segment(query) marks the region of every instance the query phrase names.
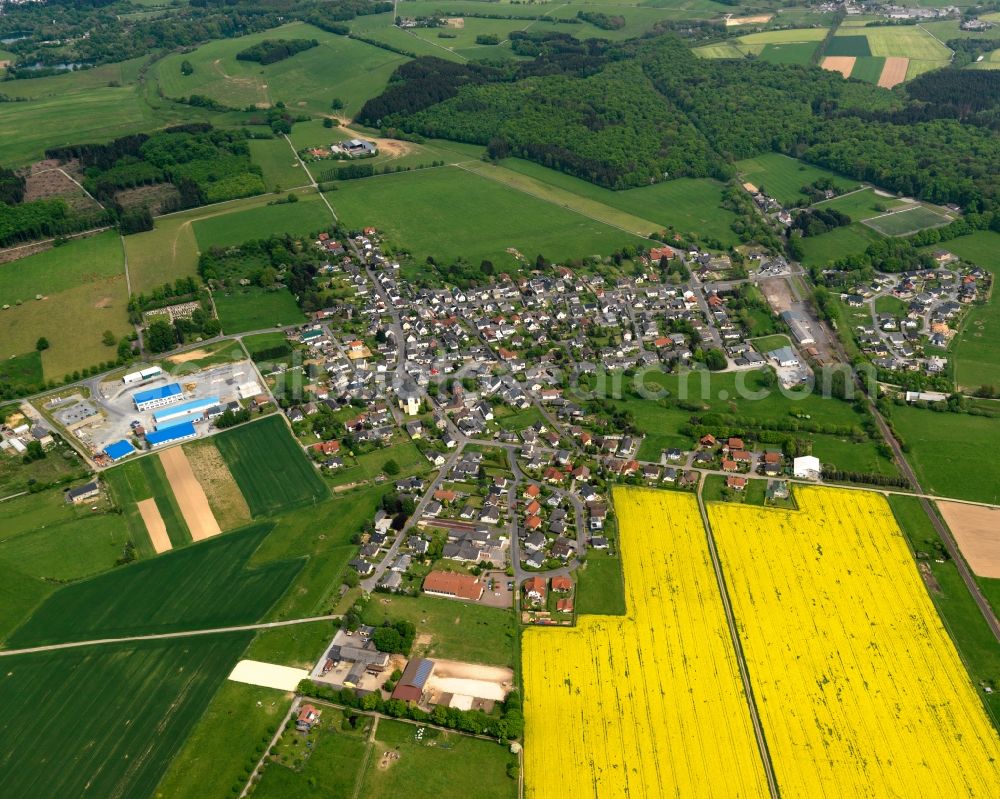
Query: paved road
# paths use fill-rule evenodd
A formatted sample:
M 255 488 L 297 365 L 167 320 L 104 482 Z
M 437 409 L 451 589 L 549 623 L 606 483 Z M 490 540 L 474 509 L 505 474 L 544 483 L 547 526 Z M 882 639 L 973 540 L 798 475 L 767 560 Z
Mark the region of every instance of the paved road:
M 0 657 L 68 649 L 99 645 L 123 643 L 150 640 L 163 640 L 234 632 L 251 631 L 284 627 L 314 622 L 340 620 L 340 615 L 327 615 L 227 627 L 115 638 L 96 639 L 9 650 L 0 650 Z

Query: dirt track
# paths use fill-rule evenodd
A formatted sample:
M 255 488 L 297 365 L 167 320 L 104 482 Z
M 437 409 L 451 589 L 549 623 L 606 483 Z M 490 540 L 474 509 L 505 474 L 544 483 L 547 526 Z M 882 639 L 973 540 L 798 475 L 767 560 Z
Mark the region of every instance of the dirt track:
M 195 477 L 187 458 L 182 448 L 176 446 L 159 453 L 160 459 L 183 516 L 195 542 L 220 534 L 221 530 L 210 507 L 204 490 Z
M 157 554 L 171 550 L 172 546 L 164 522 L 154 499 L 151 498 L 137 502 L 137 507 L 141 515 L 153 547 Z
M 954 502 L 939 501 L 936 505 L 958 544 L 962 554 L 975 574 L 981 577 L 992 578 L 1000 578 L 1000 510 Z

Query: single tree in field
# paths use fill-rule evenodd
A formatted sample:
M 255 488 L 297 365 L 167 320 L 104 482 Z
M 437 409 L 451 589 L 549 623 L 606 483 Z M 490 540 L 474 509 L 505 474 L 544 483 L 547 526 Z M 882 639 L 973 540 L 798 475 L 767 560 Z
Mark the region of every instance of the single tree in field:
M 40 352 L 47 350 L 50 346 L 50 345 L 46 337 L 40 337 L 36 343 L 36 350 Z
M 102 337 L 102 341 L 105 346 L 112 347 L 116 346 L 117 342 L 117 338 L 111 330 L 105 330 Z
M 398 475 L 400 471 L 400 467 L 396 460 L 392 459 L 385 462 L 383 469 L 386 474 L 392 476 Z

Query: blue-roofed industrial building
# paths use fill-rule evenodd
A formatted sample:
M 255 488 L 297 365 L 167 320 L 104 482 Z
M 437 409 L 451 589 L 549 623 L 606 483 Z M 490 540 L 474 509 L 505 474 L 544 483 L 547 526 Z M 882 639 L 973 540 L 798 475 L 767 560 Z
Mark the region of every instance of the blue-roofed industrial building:
M 167 428 L 146 434 L 146 440 L 150 447 L 153 448 L 195 437 L 197 434 L 194 426 L 192 422 L 189 421 L 167 427 Z
M 128 441 L 123 439 L 106 446 L 103 451 L 112 461 L 118 461 L 136 452 L 132 444 Z
M 180 420 L 192 420 L 200 418 L 212 407 L 221 403 L 218 397 L 210 397 L 187 401 L 156 412 L 152 415 L 158 429 Z
M 138 411 L 145 411 L 167 406 L 179 401 L 184 397 L 180 384 L 172 383 L 166 385 L 137 392 L 132 396 Z

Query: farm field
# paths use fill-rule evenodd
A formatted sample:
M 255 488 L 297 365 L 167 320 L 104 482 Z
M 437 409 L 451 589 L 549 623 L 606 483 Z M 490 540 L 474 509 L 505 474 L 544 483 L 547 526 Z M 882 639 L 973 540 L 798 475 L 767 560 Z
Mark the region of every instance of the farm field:
M 255 622 L 273 606 L 302 567 L 301 561 L 276 561 L 250 570 L 245 566 L 272 526 L 258 525 L 240 532 L 219 537 L 61 588 L 47 600 L 6 642 L 11 649 L 62 642 L 219 627 Z
M 1000 420 L 962 414 L 942 413 L 906 406 L 892 408 L 891 415 L 892 423 L 910 448 L 909 458 L 924 489 L 930 493 L 996 504 L 1000 480 L 1000 466 L 992 458 L 983 458 L 983 453 L 1000 448 Z
M 267 238 L 271 235 L 289 234 L 295 236 L 301 236 L 324 230 L 332 224 L 330 213 L 317 193 L 298 192 L 299 202 L 276 205 L 262 205 L 211 216 L 193 222 L 194 233 L 199 250 L 206 250 L 212 247 L 228 247 L 253 239 Z
M 581 616 L 575 629 L 527 629 L 522 636 L 526 731 L 525 776 L 527 799 L 554 795 L 615 797 L 681 795 L 687 797 L 763 797 L 769 795 L 754 735 L 696 502 L 693 496 L 676 492 L 617 487 L 614 496 L 619 522 L 627 607 L 627 617 Z M 655 659 L 643 658 L 649 651 L 658 653 Z M 717 768 L 723 758 L 727 768 Z
M 249 209 L 264 207 L 275 198 L 271 195 L 261 195 L 193 209 L 159 217 L 155 221 L 154 230 L 127 236 L 124 240 L 133 292 L 137 293 L 148 292 L 166 282 L 173 282 L 179 277 L 197 277 L 199 247 L 193 227 L 196 222 Z M 239 241 L 252 237 L 252 233 Z
M 209 440 L 202 440 L 184 444 L 183 449 L 186 454 L 196 479 L 204 489 L 213 514 L 222 530 L 229 530 L 250 522 L 250 512 L 246 501 L 213 441 Z
M 249 639 L 249 633 L 218 636 L 202 636 L 182 641 L 151 641 L 13 656 L 4 660 L 5 679 L 0 682 L 0 793 L 9 797 L 150 796 L 160 778 Z
M 125 463 L 105 472 L 104 476 L 110 488 L 116 504 L 121 510 L 130 532 L 131 538 L 138 548 L 140 555 L 150 556 L 154 554 L 148 547 L 149 535 L 136 503 L 153 498 L 165 525 L 170 544 L 175 547 L 191 542 L 191 536 L 158 458 L 152 455 Z
M 224 332 L 230 335 L 255 330 L 303 323 L 308 320 L 297 304 L 293 295 L 286 289 L 265 290 L 253 287 L 243 289 L 235 289 L 228 293 L 216 292 L 213 297 L 219 321 Z
M 344 103 L 343 114 L 353 116 L 365 101 L 381 92 L 395 68 L 407 58 L 346 37 L 335 35 L 299 21 L 277 28 L 237 38 L 212 41 L 189 53 L 168 55 L 154 65 L 152 83 L 158 84 L 169 97 L 187 96 L 193 93 L 205 95 L 227 105 L 242 108 L 249 104 L 283 101 L 291 109 L 310 114 L 329 113 L 332 97 L 338 96 Z M 236 60 L 237 53 L 263 39 L 316 39 L 321 45 L 264 67 L 256 62 Z M 182 75 L 180 65 L 185 59 L 195 68 L 191 75 Z
M 248 504 L 253 518 L 267 516 L 302 505 L 315 504 L 329 496 L 327 488 L 288 430 L 281 416 L 271 416 L 256 422 L 239 427 L 215 437 L 215 443 Z
M 344 492 L 316 505 L 305 506 L 277 517 L 274 529 L 264 540 L 250 562 L 250 569 L 278 560 L 300 558 L 305 560 L 292 588 L 284 594 L 267 615 L 268 621 L 316 615 L 327 612 L 338 602 L 340 588 L 350 560 L 357 554 L 357 545 L 350 542 L 352 537 L 370 523 L 383 496 L 392 486 L 382 484 Z
M 0 270 L 0 305 L 12 306 L 0 312 L 0 360 L 20 355 L 25 366 L 37 364 L 36 356 L 31 356 L 39 337 L 47 338 L 50 346 L 40 355 L 44 379 L 62 379 L 67 373 L 116 358 L 116 351 L 102 343 L 103 330 L 109 329 L 120 337 L 130 332 L 126 310 L 127 298 L 122 247 L 117 233 L 107 232 L 96 236 L 73 240 L 69 243 L 3 266 Z
M 817 796 L 835 784 L 841 796 L 902 795 L 993 795 L 1000 787 L 995 761 L 1000 754 L 1000 741 L 927 594 L 902 535 L 884 498 L 869 492 L 808 488 L 796 492 L 800 512 L 714 504 L 707 507 L 741 632 L 742 642 L 779 787 L 795 796 Z M 772 564 L 764 573 L 760 563 Z
M 791 64 L 806 65 L 810 64 L 818 45 L 814 42 L 789 42 L 791 43 L 766 44 L 760 54 L 761 60 L 777 64 Z
M 739 243 L 730 226 L 736 215 L 721 206 L 724 185 L 709 179 L 679 178 L 650 186 L 618 191 L 612 191 L 567 174 L 521 159 L 505 159 L 502 163 L 503 167 L 579 197 L 594 201 L 642 219 L 647 219 L 659 227 L 673 228 L 680 232 L 718 240 L 724 247 Z M 579 207 L 570 201 L 571 207 Z
M 1000 363 L 995 344 L 1000 333 L 1000 295 L 994 285 L 990 300 L 984 305 L 977 305 L 971 308 L 954 341 L 952 350 L 955 364 L 955 380 L 958 385 L 967 389 L 972 389 L 984 385 L 1000 385 Z M 941 246 L 964 259 L 992 272 L 994 276 L 1000 275 L 1000 233 L 989 231 L 978 231 L 972 234 L 951 240 Z
M 386 619 L 405 619 L 415 624 L 417 637 L 413 655 L 419 650 L 423 656 L 465 661 L 500 666 L 511 666 L 513 639 L 516 633 L 512 611 L 482 605 L 423 595 L 419 597 L 394 596 L 390 598 L 379 595 L 366 606 L 363 616 L 364 623 L 378 626 Z
M 792 205 L 807 200 L 806 195 L 801 193 L 801 188 L 821 179 L 830 179 L 841 191 L 849 191 L 857 186 L 858 182 L 827 170 L 778 153 L 769 153 L 757 157 L 737 162 L 736 166 L 742 180 L 753 183 L 783 204 Z
M 65 503 L 62 491 L 50 490 L 6 501 L 0 504 L 0 563 L 31 577 L 55 581 L 72 581 L 112 569 L 128 537 L 126 525 L 121 515 L 111 512 L 108 501 L 99 499 L 76 506 Z
M 430 254 L 445 264 L 461 257 L 473 263 L 489 258 L 500 267 L 512 267 L 517 263 L 507 248 L 515 248 L 531 260 L 540 253 L 553 260 L 609 253 L 626 244 L 641 244 L 644 240 L 553 204 L 534 198 L 496 182 L 456 167 L 435 169 L 342 182 L 330 199 L 337 213 L 349 229 L 372 225 L 384 231 L 392 244 L 409 250 L 420 261 Z M 433 204 L 422 201 L 429 196 L 437 198 Z
M 843 28 L 844 33 L 838 32 L 828 46 L 826 55 L 886 58 L 908 58 L 908 64 L 903 67 L 905 79 L 912 79 L 923 72 L 947 65 L 951 55 L 950 50 L 920 25 L 889 25 L 891 26 L 856 28 Z
M 928 587 L 928 592 L 957 648 L 975 684 L 995 680 L 1000 671 L 1000 654 L 993 634 L 965 585 L 954 562 L 943 555 L 944 546 L 917 498 L 891 495 L 887 498 L 899 526 L 908 540 L 911 550 L 917 554 L 919 568 Z M 996 726 L 1000 727 L 1000 695 L 981 693 L 981 698 Z M 987 595 L 996 594 L 1000 581 L 982 579 L 978 581 Z
M 773 63 L 796 64 L 809 64 L 816 49 L 827 34 L 826 28 L 802 28 L 796 29 L 772 30 L 747 34 L 720 44 L 704 45 L 694 49 L 695 53 L 704 57 L 715 58 L 742 58 L 749 54 L 755 55 L 766 61 Z
M 224 796 L 237 785 L 240 791 L 245 784 L 244 769 L 260 757 L 255 752 L 275 733 L 291 701 L 291 695 L 283 692 L 224 680 L 172 760 L 151 796 L 155 799 L 203 799 L 207 797 Z
M 886 236 L 902 236 L 911 234 L 927 228 L 937 227 L 947 224 L 953 219 L 949 216 L 923 205 L 918 204 L 909 208 L 893 213 L 866 219 L 863 223 Z

